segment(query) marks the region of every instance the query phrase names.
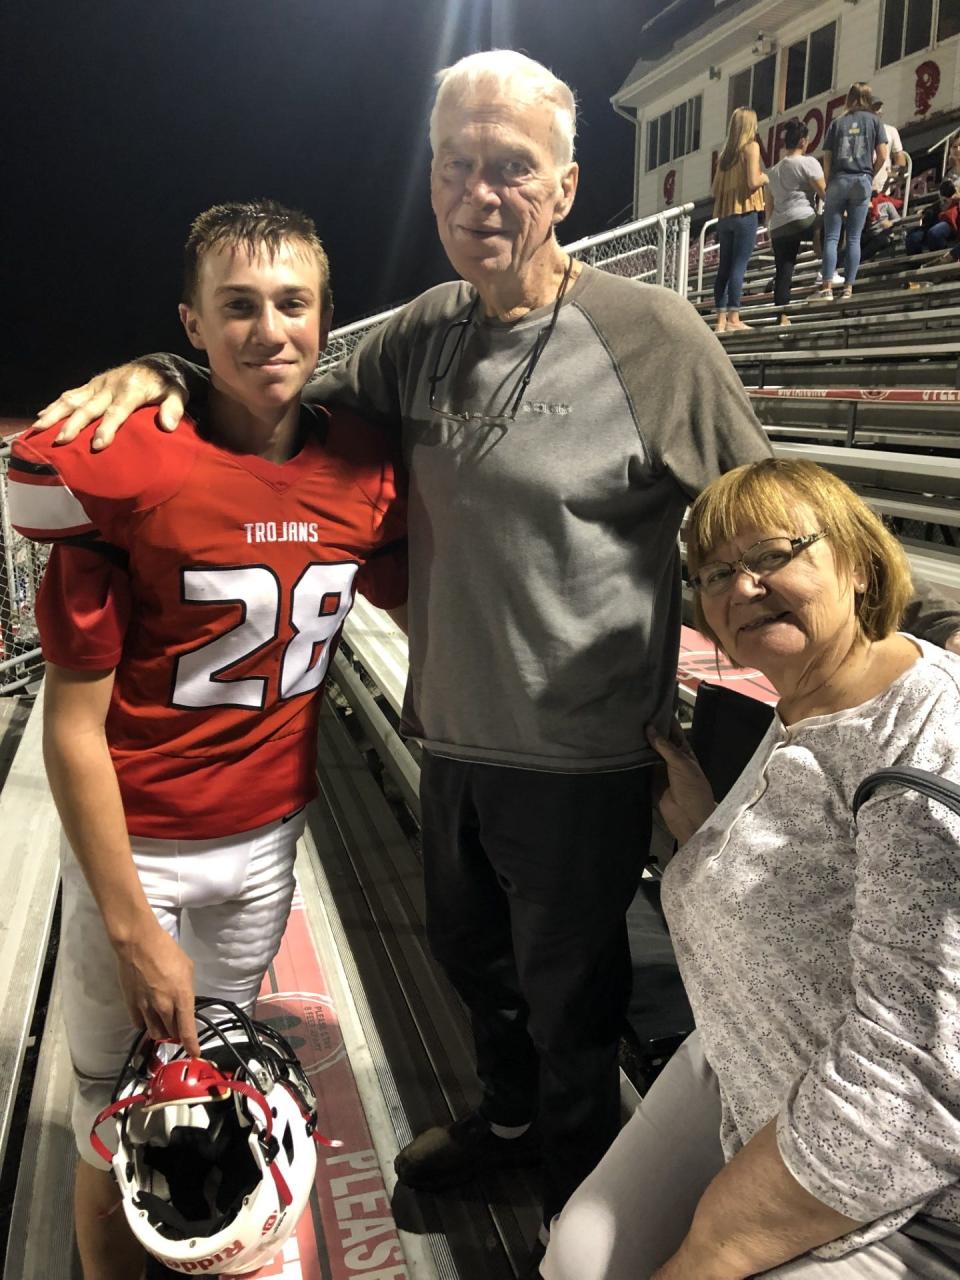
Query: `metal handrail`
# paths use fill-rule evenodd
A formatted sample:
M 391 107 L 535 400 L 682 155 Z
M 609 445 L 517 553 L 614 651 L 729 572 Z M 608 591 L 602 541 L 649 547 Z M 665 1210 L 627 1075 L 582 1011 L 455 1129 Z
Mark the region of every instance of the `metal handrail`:
M 598 247 L 610 241 L 643 229 L 683 217 L 693 211 L 695 205 L 691 202 L 650 215 L 599 234 L 583 238 L 563 247 L 568 254 L 574 254 L 593 247 Z
M 685 297 L 688 291 L 690 215 L 695 205 L 688 202 L 562 246 L 567 253 L 599 268 L 641 280 L 651 279 Z M 398 313 L 402 305 L 356 321 L 331 331 L 327 345 L 318 362 L 317 375 L 327 372 L 348 356 L 363 338 Z M 655 240 L 654 244 L 634 244 L 608 258 L 603 258 L 610 245 L 639 236 Z M 637 270 L 638 264 L 631 269 L 630 260 L 652 251 L 657 255 L 653 269 Z M 620 272 L 615 268 L 618 263 L 623 264 Z
M 697 287 L 698 299 L 703 287 L 703 276 L 705 245 L 705 239 L 707 230 L 717 224 L 720 219 L 714 218 L 710 218 L 703 223 L 699 239 L 699 252 L 697 282 Z
M 606 243 L 651 226 L 663 224 L 671 220 L 682 218 L 693 210 L 694 206 L 691 202 L 633 221 L 596 235 L 586 237 L 562 247 L 566 253 L 574 255 L 588 249 L 599 247 Z M 402 309 L 401 305 L 339 327 L 330 336 L 343 338 L 381 324 Z
M 907 155 L 907 163 L 905 167 L 903 201 L 901 211 L 901 217 L 905 218 L 908 212 L 910 199 L 913 171 L 913 162 L 912 157 L 908 152 Z
M 955 124 L 941 139 L 934 143 L 927 149 L 929 154 L 933 154 L 938 148 L 943 147 L 943 154 L 941 166 L 941 177 L 946 169 L 946 161 L 950 142 L 953 137 L 960 132 L 960 128 Z

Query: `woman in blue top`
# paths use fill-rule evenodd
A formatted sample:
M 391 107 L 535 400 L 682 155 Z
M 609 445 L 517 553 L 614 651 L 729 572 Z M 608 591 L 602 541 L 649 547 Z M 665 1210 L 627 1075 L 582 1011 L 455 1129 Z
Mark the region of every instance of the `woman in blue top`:
M 847 227 L 846 283 L 842 296 L 850 298 L 860 262 L 860 239 L 869 208 L 873 176 L 886 160 L 888 148 L 884 126 L 874 111 L 871 86 L 863 82 L 854 82 L 848 91 L 844 113 L 831 122 L 824 139 L 823 167 L 827 183 L 824 213 L 824 244 L 821 297 L 832 299 L 832 283 L 837 263 L 837 250 L 844 213 Z

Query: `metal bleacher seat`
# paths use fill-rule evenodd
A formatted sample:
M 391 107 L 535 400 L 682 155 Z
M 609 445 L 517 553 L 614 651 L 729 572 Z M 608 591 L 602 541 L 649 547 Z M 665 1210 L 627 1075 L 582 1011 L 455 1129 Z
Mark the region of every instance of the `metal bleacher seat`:
M 731 351 L 730 358 L 746 387 L 782 386 L 807 387 L 813 386 L 894 387 L 956 387 L 960 378 L 960 340 L 949 342 L 902 343 L 824 351 L 771 349 L 747 352 Z
M 802 442 L 867 445 L 882 449 L 892 445 L 902 448 L 933 450 L 946 454 L 960 446 L 960 391 L 953 389 L 894 388 L 878 390 L 874 388 L 826 387 L 813 390 L 788 387 L 748 390 L 753 408 L 772 440 L 785 439 Z
M 398 785 L 405 802 L 419 819 L 419 768 L 409 749 L 395 729 L 401 713 L 407 674 L 408 654 L 406 637 L 385 612 L 377 609 L 362 597 L 358 596 L 344 626 L 342 646 L 334 658 L 333 668 L 336 678 L 373 742 L 378 743 L 384 764 Z M 392 713 L 387 714 L 363 679 L 361 668 L 365 671 Z
M 808 311 L 799 312 L 789 326 L 762 325 L 749 330 L 728 332 L 722 335 L 725 347 L 729 354 L 776 348 L 786 350 L 801 348 L 808 351 L 843 348 L 863 348 L 915 343 L 932 330 L 942 340 L 960 337 L 960 302 L 956 305 L 909 310 L 890 309 L 878 314 L 851 314 L 844 309 L 838 316 L 836 309 L 818 317 L 808 318 Z
M 0 881 L 5 887 L 4 913 L 0 926 L 0 1163 L 15 1160 L 16 1175 L 4 1275 L 11 1277 L 42 1277 L 46 1280 L 70 1280 L 74 1268 L 68 1239 L 64 1242 L 62 1223 L 69 1214 L 74 1152 L 69 1122 L 72 1074 L 59 1014 L 59 987 L 54 978 L 46 1010 L 38 1007 L 55 913 L 59 882 L 59 821 L 46 781 L 42 758 L 43 690 L 35 701 L 0 796 Z M 32 1092 L 22 1094 L 22 1073 L 39 1017 L 47 1027 L 36 1064 Z
M 887 278 L 882 287 L 866 290 L 857 286 L 851 299 L 841 299 L 838 294 L 832 301 L 819 298 L 811 287 L 804 292 L 796 292 L 786 313 L 793 319 L 808 321 L 869 314 L 880 315 L 892 310 L 927 310 L 939 305 L 960 305 L 960 271 L 953 267 L 916 271 L 913 261 L 904 260 L 901 275 Z M 742 317 L 752 325 L 773 327 L 780 311 L 774 306 L 772 296 L 746 302 L 742 310 Z
M 960 456 L 920 455 L 814 444 L 774 443 L 774 451 L 778 457 L 808 458 L 830 469 L 852 486 L 880 514 L 891 518 L 960 530 Z M 902 538 L 914 574 L 950 597 L 960 600 L 960 556 L 955 547 L 927 543 L 907 537 Z

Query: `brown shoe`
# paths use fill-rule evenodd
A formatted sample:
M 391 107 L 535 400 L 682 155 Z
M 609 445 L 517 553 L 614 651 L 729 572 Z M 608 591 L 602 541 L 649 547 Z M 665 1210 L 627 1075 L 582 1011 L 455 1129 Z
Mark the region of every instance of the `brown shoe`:
M 449 1125 L 432 1127 L 417 1136 L 400 1151 L 393 1162 L 399 1182 L 418 1190 L 433 1191 L 456 1187 L 469 1183 L 484 1172 L 502 1168 L 535 1167 L 541 1163 L 542 1156 L 539 1134 L 533 1125 L 519 1138 L 498 1138 L 480 1114 L 475 1112 Z

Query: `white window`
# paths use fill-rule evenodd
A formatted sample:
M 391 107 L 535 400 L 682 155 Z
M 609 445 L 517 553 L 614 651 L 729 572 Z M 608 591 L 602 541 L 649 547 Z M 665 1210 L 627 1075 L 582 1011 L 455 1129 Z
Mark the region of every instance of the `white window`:
M 884 67 L 932 45 L 934 26 L 934 0 L 885 0 L 881 28 L 879 66 Z
M 731 77 L 729 84 L 728 117 L 739 107 L 750 107 L 755 111 L 760 121 L 773 115 L 776 72 L 776 56 L 774 52 L 756 63 Z
M 954 36 L 960 34 L 960 0 L 939 0 L 938 8 L 937 35 L 937 41 L 941 42 Z
M 647 138 L 645 171 L 649 172 L 672 160 L 698 150 L 700 146 L 702 118 L 702 95 L 695 95 L 647 123 Z
M 832 22 L 812 32 L 801 40 L 789 46 L 786 52 L 784 108 L 789 109 L 813 97 L 826 92 L 833 86 L 836 43 L 836 22 Z

